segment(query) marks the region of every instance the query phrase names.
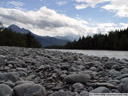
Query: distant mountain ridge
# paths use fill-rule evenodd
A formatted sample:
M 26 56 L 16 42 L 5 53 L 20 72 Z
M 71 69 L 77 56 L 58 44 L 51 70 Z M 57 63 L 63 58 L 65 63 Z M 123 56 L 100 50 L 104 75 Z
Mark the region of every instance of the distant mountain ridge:
M 65 40 L 60 39 L 58 38 L 46 36 L 41 36 L 37 35 L 26 29 L 18 27 L 19 26 L 13 24 L 9 26 L 8 29 L 10 29 L 15 32 L 20 33 L 26 34 L 30 32 L 36 39 L 37 40 L 38 40 L 43 47 L 50 46 L 62 46 L 64 45 L 69 41 L 65 39 Z
M 79 38 L 79 36 L 56 36 L 55 38 L 63 40 L 67 40 L 72 42 L 72 41 L 80 39 Z

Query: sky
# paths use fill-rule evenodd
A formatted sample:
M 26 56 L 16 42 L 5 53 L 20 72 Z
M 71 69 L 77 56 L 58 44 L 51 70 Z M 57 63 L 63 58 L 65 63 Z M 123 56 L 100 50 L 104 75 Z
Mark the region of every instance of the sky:
M 128 0 L 0 0 L 0 22 L 2 22 L 4 26 L 8 26 L 12 24 L 15 24 L 22 28 L 25 28 L 38 35 L 45 36 L 76 36 L 76 37 L 85 35 L 84 36 L 96 34 L 100 34 L 98 33 L 104 34 L 108 33 L 110 31 L 118 29 L 123 29 L 128 27 Z

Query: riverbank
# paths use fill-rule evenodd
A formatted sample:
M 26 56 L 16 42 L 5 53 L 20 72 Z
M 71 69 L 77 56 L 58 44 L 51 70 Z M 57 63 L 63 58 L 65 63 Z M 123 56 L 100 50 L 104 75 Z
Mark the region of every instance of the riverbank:
M 68 52 L 50 51 L 42 49 L 23 48 L 13 47 L 0 47 L 0 92 L 1 96 L 88 96 L 88 92 L 95 93 L 112 93 L 127 93 L 128 91 L 128 60 L 126 59 L 119 59 L 104 57 L 88 56 L 81 54 L 72 53 Z

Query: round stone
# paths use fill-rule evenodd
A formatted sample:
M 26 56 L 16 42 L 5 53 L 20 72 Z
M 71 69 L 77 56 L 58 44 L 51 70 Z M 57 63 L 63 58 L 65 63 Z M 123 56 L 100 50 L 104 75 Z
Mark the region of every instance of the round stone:
M 79 83 L 77 82 L 81 83 L 85 83 L 89 81 L 90 79 L 90 75 L 88 74 L 71 74 L 73 75 L 69 75 L 65 77 L 65 81 L 68 83 Z
M 111 92 L 108 88 L 104 87 L 99 87 L 91 91 L 89 92 L 91 93 L 110 93 Z
M 15 88 L 14 86 L 13 95 L 14 96 L 46 96 L 46 92 L 44 87 L 38 84 L 35 84 L 31 83 L 33 84 L 29 83 L 24 83 L 26 84 L 21 84 L 16 86 Z
M 12 93 L 13 91 L 8 85 L 4 84 L 0 84 L 0 96 L 12 96 Z

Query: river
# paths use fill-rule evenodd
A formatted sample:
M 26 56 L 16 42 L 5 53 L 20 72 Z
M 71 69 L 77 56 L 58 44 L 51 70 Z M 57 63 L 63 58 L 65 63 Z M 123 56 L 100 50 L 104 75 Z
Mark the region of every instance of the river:
M 90 56 L 95 56 L 102 57 L 106 56 L 110 58 L 125 59 L 123 58 L 128 59 L 128 51 L 114 51 L 100 50 L 73 50 L 59 49 L 48 49 L 46 50 L 55 51 L 67 52 L 80 53 Z

